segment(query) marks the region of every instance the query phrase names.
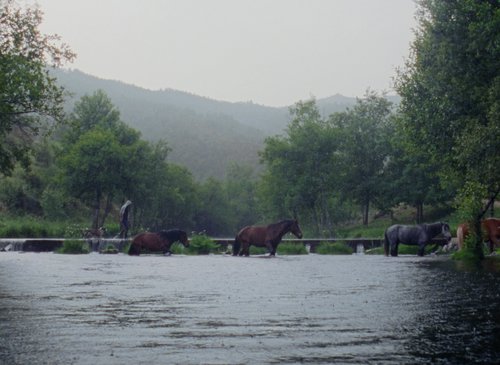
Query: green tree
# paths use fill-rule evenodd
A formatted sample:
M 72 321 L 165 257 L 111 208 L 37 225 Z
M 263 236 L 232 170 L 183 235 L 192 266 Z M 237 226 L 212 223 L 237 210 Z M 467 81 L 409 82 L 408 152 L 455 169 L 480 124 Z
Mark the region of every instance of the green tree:
M 58 67 L 67 61 L 72 61 L 75 55 L 66 45 L 59 42 L 59 37 L 55 35 L 45 35 L 40 32 L 39 27 L 42 21 L 42 12 L 36 8 L 28 8 L 24 10 L 16 6 L 13 0 L 0 1 L 0 173 L 9 174 L 13 169 L 17 161 L 27 166 L 30 162 L 29 155 L 34 138 L 39 134 L 45 125 L 44 121 L 48 119 L 62 121 L 64 115 L 63 106 L 63 90 L 48 73 L 48 66 Z
M 267 168 L 263 175 L 259 190 L 261 198 L 261 206 L 276 219 L 287 217 L 296 216 L 304 223 L 308 223 L 314 230 L 316 234 L 333 234 L 333 225 L 335 218 L 332 214 L 333 206 L 338 200 L 336 187 L 339 176 L 339 152 L 338 147 L 340 143 L 338 131 L 322 118 L 314 100 L 303 102 L 298 102 L 290 111 L 292 118 L 287 130 L 287 135 L 271 137 L 266 139 L 264 149 L 260 155 Z
M 481 206 L 473 203 L 471 197 L 493 201 L 500 190 L 500 141 L 500 74 L 500 3 L 495 0 L 486 1 L 458 0 L 450 1 L 420 0 L 418 17 L 419 25 L 412 47 L 412 53 L 404 69 L 399 72 L 396 82 L 396 89 L 402 97 L 401 110 L 405 116 L 403 129 L 412 137 L 414 145 L 423 150 L 430 158 L 442 163 L 441 175 L 445 183 L 460 185 L 458 206 L 466 212 L 472 227 L 481 227 L 478 223 L 486 209 L 472 209 L 463 205 Z M 478 230 L 475 248 L 478 257 L 482 257 L 480 234 Z M 478 196 L 477 191 L 485 192 L 483 196 Z
M 105 129 L 121 134 L 121 129 L 126 129 L 124 124 L 120 120 L 120 113 L 113 104 L 110 99 L 103 90 L 98 90 L 90 95 L 84 95 L 80 100 L 76 102 L 70 117 L 70 127 L 65 136 L 68 144 L 76 142 L 82 135 L 98 126 Z M 137 135 L 133 136 L 137 140 Z
M 411 136 L 406 135 L 402 126 L 399 114 L 394 120 L 394 127 L 390 141 L 391 148 L 390 157 L 383 175 L 383 192 L 377 205 L 387 203 L 387 209 L 399 203 L 406 203 L 416 208 L 416 213 L 415 220 L 419 224 L 424 222 L 424 204 L 431 205 L 439 204 L 443 202 L 448 202 L 453 196 L 453 190 L 443 188 L 439 174 L 442 167 L 440 162 L 429 158 L 428 154 L 420 148 L 416 148 L 411 141 Z
M 249 166 L 243 166 L 236 164 L 232 164 L 228 169 L 226 178 L 224 182 L 224 189 L 229 206 L 228 222 L 235 232 L 247 225 L 255 224 L 259 219 L 257 206 L 256 189 L 257 183 L 254 174 L 253 168 Z
M 96 228 L 103 225 L 107 215 L 112 207 L 113 199 L 123 185 L 123 173 L 127 168 L 126 156 L 128 151 L 124 150 L 112 131 L 96 128 L 83 134 L 61 159 L 65 183 L 69 192 L 88 203 L 93 207 L 92 227 Z
M 60 164 L 62 171 L 61 178 L 69 194 L 81 199 L 92 206 L 93 212 L 92 227 L 97 228 L 104 223 L 113 206 L 114 200 L 118 197 L 128 197 L 132 195 L 138 185 L 139 175 L 135 173 L 141 166 L 148 149 L 146 142 L 140 141 L 140 133 L 128 127 L 121 121 L 119 112 L 104 92 L 97 91 L 91 95 L 86 95 L 77 102 L 70 118 L 69 128 L 63 136 Z
M 330 115 L 330 121 L 341 132 L 340 147 L 342 161 L 342 175 L 341 179 L 342 193 L 351 198 L 362 207 L 363 224 L 368 224 L 369 212 L 370 205 L 382 194 L 381 190 L 384 169 L 390 152 L 389 137 L 391 129 L 391 111 L 392 103 L 385 98 L 372 91 L 368 91 L 363 99 L 358 99 L 354 107 L 346 112 Z
M 231 214 L 229 204 L 225 194 L 223 185 L 220 181 L 210 178 L 198 187 L 198 196 L 199 202 L 195 216 L 195 228 L 197 231 L 204 232 L 209 235 L 225 235 L 234 233 L 232 228 L 228 223 L 227 217 Z

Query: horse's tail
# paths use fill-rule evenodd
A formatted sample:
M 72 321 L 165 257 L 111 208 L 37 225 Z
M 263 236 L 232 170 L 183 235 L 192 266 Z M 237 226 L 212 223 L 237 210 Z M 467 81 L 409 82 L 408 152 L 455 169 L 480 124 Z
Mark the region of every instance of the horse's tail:
M 389 256 L 389 241 L 387 233 L 387 229 L 384 233 L 384 252 L 385 256 Z
M 236 235 L 235 239 L 234 240 L 233 247 L 232 245 L 233 256 L 237 256 L 239 253 L 241 247 L 241 243 L 239 239 L 239 235 Z
M 464 246 L 464 233 L 463 226 L 460 224 L 457 229 L 457 240 L 458 250 L 461 250 Z

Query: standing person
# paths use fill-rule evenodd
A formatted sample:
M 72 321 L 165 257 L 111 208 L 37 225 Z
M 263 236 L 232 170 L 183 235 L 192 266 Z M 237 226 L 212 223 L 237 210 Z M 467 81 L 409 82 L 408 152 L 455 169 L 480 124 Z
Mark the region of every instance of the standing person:
M 129 217 L 130 207 L 133 203 L 129 200 L 127 200 L 120 210 L 120 238 L 125 239 L 127 238 L 127 236 L 129 228 Z

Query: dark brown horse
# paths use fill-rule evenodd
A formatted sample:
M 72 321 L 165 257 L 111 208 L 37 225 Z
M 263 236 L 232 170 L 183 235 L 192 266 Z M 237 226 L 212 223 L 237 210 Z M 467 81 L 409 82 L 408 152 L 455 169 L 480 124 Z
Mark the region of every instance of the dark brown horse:
M 489 250 L 491 254 L 494 250 L 496 246 L 500 245 L 500 219 L 496 218 L 488 218 L 481 221 L 481 225 L 483 232 L 483 240 L 489 243 Z M 467 223 L 463 223 L 458 226 L 457 231 L 458 250 L 464 248 L 464 242 L 465 238 L 469 235 L 469 227 Z
M 302 238 L 302 233 L 297 220 L 293 219 L 294 220 L 285 220 L 265 226 L 248 226 L 241 229 L 235 238 L 235 241 L 233 245 L 233 256 L 240 255 L 249 256 L 249 246 L 252 245 L 260 247 L 266 247 L 272 256 L 276 255 L 276 250 L 284 235 L 289 232 L 293 233 L 298 238 Z
M 173 229 L 171 230 L 163 230 L 155 233 L 149 232 L 141 233 L 134 237 L 130 246 L 128 253 L 130 255 L 140 255 L 141 251 L 145 249 L 149 251 L 157 252 L 160 251 L 165 255 L 171 255 L 170 249 L 172 244 L 176 242 L 181 242 L 185 247 L 189 247 L 189 241 L 186 232 L 178 229 Z

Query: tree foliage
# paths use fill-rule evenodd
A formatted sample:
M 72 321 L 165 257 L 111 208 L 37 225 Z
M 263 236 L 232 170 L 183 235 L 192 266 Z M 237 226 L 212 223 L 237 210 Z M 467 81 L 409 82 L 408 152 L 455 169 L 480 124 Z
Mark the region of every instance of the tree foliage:
M 389 138 L 391 129 L 390 118 L 392 105 L 385 97 L 369 90 L 364 97 L 358 100 L 355 106 L 345 112 L 332 114 L 329 121 L 341 132 L 340 147 L 342 154 L 344 176 L 341 178 L 342 194 L 351 198 L 362 207 L 363 223 L 368 225 L 369 209 L 370 205 L 380 197 L 382 193 L 384 171 L 388 157 L 391 152 Z
M 63 117 L 63 89 L 56 84 L 55 79 L 49 76 L 48 66 L 57 67 L 67 61 L 71 61 L 75 56 L 66 44 L 61 44 L 58 35 L 43 35 L 39 29 L 42 19 L 42 12 L 36 8 L 21 9 L 11 0 L 0 1 L 0 173 L 9 174 L 13 169 L 18 160 L 26 166 L 29 162 L 29 153 L 32 141 L 38 135 L 43 124 L 43 118 L 49 118 L 61 121 Z
M 500 120 L 499 115 L 500 91 L 500 3 L 494 0 L 488 1 L 458 0 L 451 1 L 421 0 L 419 4 L 419 26 L 412 48 L 412 54 L 403 70 L 399 72 L 396 87 L 402 98 L 401 107 L 405 131 L 412 136 L 413 143 L 427 153 L 428 158 L 442 162 L 441 175 L 448 184 L 454 184 L 460 187 L 461 205 L 470 200 L 464 197 L 471 186 L 480 191 L 488 191 L 490 196 L 482 196 L 481 199 L 494 197 L 499 192 L 500 170 Z M 484 210 L 479 210 L 468 218 L 477 223 Z

